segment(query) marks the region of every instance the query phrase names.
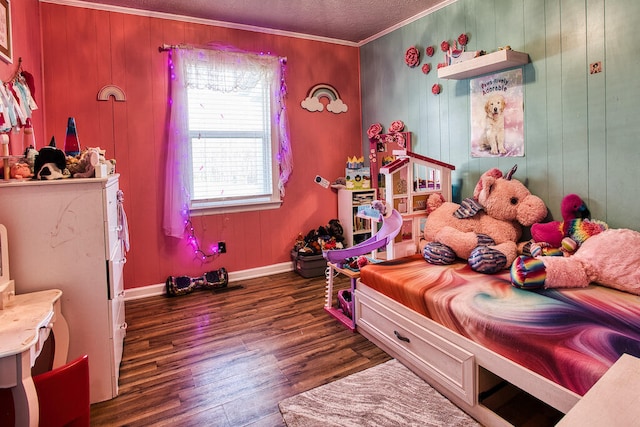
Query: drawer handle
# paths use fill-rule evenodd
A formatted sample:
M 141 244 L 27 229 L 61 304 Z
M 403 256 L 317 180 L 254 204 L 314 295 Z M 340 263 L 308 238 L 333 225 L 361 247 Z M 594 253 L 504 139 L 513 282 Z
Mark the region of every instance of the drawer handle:
M 399 332 L 394 330 L 394 334 L 398 340 L 408 343 L 410 343 L 410 339 L 401 335 Z
M 121 326 L 120 324 L 120 329 L 126 330 L 128 327 L 128 325 L 125 321 Z

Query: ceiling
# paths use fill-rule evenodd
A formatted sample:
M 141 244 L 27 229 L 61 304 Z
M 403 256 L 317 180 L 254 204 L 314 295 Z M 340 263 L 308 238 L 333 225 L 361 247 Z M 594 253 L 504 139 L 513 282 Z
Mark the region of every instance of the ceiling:
M 186 0 L 77 0 L 75 4 L 90 3 L 130 8 L 216 21 L 224 23 L 255 27 L 276 31 L 298 33 L 304 35 L 332 39 L 357 44 L 411 20 L 450 3 L 455 0 Z

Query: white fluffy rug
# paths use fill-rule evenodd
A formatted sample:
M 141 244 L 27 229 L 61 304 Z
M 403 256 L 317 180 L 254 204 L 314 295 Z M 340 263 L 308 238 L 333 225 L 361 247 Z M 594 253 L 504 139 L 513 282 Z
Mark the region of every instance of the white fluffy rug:
M 424 381 L 396 360 L 392 360 L 379 365 L 286 399 L 279 403 L 279 408 L 288 427 L 328 427 L 333 426 L 354 427 L 373 426 L 377 427 L 422 426 L 481 426 L 477 422 L 440 394 Z

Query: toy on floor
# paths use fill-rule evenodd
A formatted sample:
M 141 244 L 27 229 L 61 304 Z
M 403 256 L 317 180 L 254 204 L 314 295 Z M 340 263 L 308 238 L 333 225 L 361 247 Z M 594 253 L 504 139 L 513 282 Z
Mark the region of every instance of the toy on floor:
M 225 268 L 220 268 L 220 269 L 208 272 L 203 275 L 198 277 L 178 276 L 177 277 L 169 276 L 166 281 L 166 292 L 167 296 L 177 296 L 191 293 L 198 289 L 215 289 L 226 288 L 228 285 L 228 274 Z
M 522 226 L 529 226 L 544 219 L 547 214 L 546 206 L 540 198 L 534 195 L 519 181 L 511 178 L 517 169 L 517 164 L 505 177 L 500 170 L 494 168 L 484 173 L 475 187 L 473 198 L 466 199 L 460 204 L 442 201 L 442 197 L 437 194 L 429 196 L 428 205 L 432 205 L 432 197 L 436 203 L 426 222 L 424 230 L 424 239 L 421 243 L 422 254 L 427 262 L 438 265 L 452 264 L 456 258 L 466 259 L 474 271 L 491 274 L 510 267 L 518 254 L 517 243 L 522 234 Z
M 586 288 L 590 283 L 594 283 L 634 294 L 640 295 L 640 233 L 629 229 L 607 229 L 585 240 L 572 256 L 566 257 L 542 256 L 535 258 L 523 256 L 517 258 L 511 267 L 511 282 L 516 287 L 524 289 L 557 288 Z

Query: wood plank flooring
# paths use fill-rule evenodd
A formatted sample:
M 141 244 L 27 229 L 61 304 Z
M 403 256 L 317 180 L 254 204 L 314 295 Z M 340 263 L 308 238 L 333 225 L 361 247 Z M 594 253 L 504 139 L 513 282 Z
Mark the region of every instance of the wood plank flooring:
M 126 302 L 126 319 L 128 326 L 120 372 L 120 395 L 114 399 L 91 405 L 91 426 L 284 426 L 276 403 L 285 398 L 389 360 L 389 356 L 358 334 L 350 331 L 323 310 L 325 287 L 324 278 L 306 279 L 293 272 L 237 282 L 229 285 L 242 285 L 242 289 L 216 293 L 209 290 L 200 290 L 188 295 L 171 298 L 160 296 Z M 335 281 L 337 288 L 348 288 L 349 281 L 340 275 Z

